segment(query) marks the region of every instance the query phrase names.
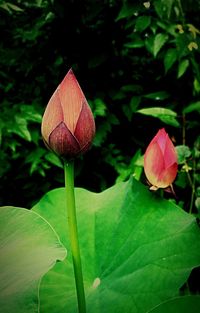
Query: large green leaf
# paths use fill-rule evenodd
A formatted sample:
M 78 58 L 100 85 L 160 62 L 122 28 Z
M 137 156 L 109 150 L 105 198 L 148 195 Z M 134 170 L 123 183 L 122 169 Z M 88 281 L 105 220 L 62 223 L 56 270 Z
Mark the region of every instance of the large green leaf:
M 179 289 L 186 280 L 192 268 L 200 265 L 200 232 L 194 217 L 186 213 L 174 204 L 157 196 L 136 180 L 132 179 L 128 182 L 119 183 L 104 192 L 96 194 L 82 189 L 76 189 L 75 193 L 76 197 L 79 234 L 85 284 L 88 313 L 143 313 L 170 298 L 178 294 Z M 71 256 L 66 261 L 58 264 L 42 279 L 40 293 L 41 313 L 53 313 L 76 312 L 76 301 Z M 67 231 L 67 218 L 65 200 L 65 190 L 61 188 L 48 192 L 33 209 L 45 217 L 55 228 L 65 246 L 69 247 Z
M 198 296 L 192 295 L 194 296 L 190 296 L 178 297 L 165 302 L 151 310 L 149 313 L 199 313 L 200 305 L 200 297 Z
M 41 278 L 48 270 L 52 268 L 57 260 L 63 260 L 66 255 L 66 250 L 61 244 L 55 232 L 49 224 L 40 216 L 35 212 L 20 208 L 8 207 L 2 207 L 0 210 L 0 313 L 33 313 L 38 312 L 38 288 Z

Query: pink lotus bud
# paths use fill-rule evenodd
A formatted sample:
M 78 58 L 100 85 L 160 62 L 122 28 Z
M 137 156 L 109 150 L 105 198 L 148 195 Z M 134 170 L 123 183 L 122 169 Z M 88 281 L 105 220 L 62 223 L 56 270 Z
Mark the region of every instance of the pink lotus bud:
M 61 83 L 57 88 L 50 99 L 43 116 L 42 125 L 42 134 L 45 144 L 58 155 L 66 159 L 71 159 L 88 150 L 92 142 L 95 132 L 95 124 L 93 115 L 91 110 L 75 76 L 72 70 L 70 69 Z
M 144 170 L 147 178 L 149 182 L 153 185 L 154 189 L 161 188 L 165 188 L 171 185 L 175 178 L 177 174 L 177 170 L 178 166 L 177 161 L 177 155 L 173 144 L 169 137 L 164 128 L 160 130 L 152 140 L 146 150 L 144 157 Z

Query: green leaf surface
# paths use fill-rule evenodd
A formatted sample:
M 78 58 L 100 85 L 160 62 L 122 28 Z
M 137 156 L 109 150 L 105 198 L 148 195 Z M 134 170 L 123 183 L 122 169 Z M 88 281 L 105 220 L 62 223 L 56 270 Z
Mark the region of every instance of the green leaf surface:
M 177 147 L 176 145 L 176 150 L 178 158 L 178 164 L 184 164 L 186 162 L 187 158 L 189 158 L 191 156 L 191 152 L 189 147 L 185 145 L 178 145 Z
M 183 77 L 183 75 L 186 71 L 189 65 L 189 60 L 185 59 L 181 61 L 178 68 L 178 72 L 177 76 L 179 79 L 182 75 Z
M 106 111 L 107 109 L 106 105 L 100 98 L 96 98 L 94 101 L 94 107 L 93 111 L 94 117 L 100 116 L 103 117 L 106 115 Z
M 33 104 L 31 105 L 21 105 L 20 108 L 21 113 L 21 117 L 25 118 L 25 119 L 33 122 L 40 123 L 42 122 L 42 115 L 38 112 L 36 110 L 33 105 Z
M 45 159 L 52 164 L 58 167 L 63 169 L 63 165 L 62 162 L 58 156 L 52 152 L 47 152 L 45 155 Z
M 174 204 L 161 198 L 155 193 L 150 192 L 148 188 L 132 178 L 129 182 L 119 183 L 103 192 L 98 194 L 77 188 L 75 192 L 76 198 L 79 235 L 88 313 L 144 313 L 161 303 L 177 295 L 180 288 L 187 279 L 192 268 L 200 265 L 200 232 L 194 217 L 186 213 Z M 40 291 L 41 313 L 53 313 L 76 312 L 76 300 L 71 257 L 70 252 L 66 262 L 58 263 L 42 280 Z M 48 192 L 33 209 L 44 216 L 55 228 L 65 246 L 69 246 L 67 231 L 67 219 L 65 199 L 65 190 L 61 188 Z
M 8 129 L 8 132 L 10 132 L 14 133 L 18 135 L 22 138 L 28 141 L 31 141 L 31 135 L 29 130 L 28 129 L 27 124 L 27 120 L 23 117 L 19 116 L 21 115 L 16 115 L 15 118 L 15 124 L 13 128 L 13 123 L 11 126 L 10 124 L 10 129 Z
M 173 48 L 169 49 L 166 53 L 164 58 L 164 62 L 165 72 L 167 73 L 169 69 L 170 69 L 177 59 L 177 53 L 176 49 L 171 49 Z
M 125 44 L 124 45 L 125 47 L 130 48 L 140 48 L 144 47 L 144 40 L 134 34 L 136 36 L 133 36 L 132 41 Z
M 55 232 L 49 224 L 40 216 L 35 212 L 30 211 L 26 209 L 11 207 L 1 207 L 0 210 L 0 292 L 0 313 L 33 313 L 38 312 L 38 289 L 41 278 L 46 272 L 53 267 L 57 260 L 63 260 L 66 255 L 66 250 L 61 244 Z
M 188 113 L 192 113 L 190 112 L 197 111 L 199 114 L 200 112 L 200 101 L 198 101 L 193 103 L 192 103 L 186 107 L 184 108 L 183 113 L 187 114 Z
M 122 19 L 127 18 L 133 15 L 134 11 L 134 6 L 125 2 L 124 3 L 115 21 L 117 22 L 118 21 Z
M 21 12 L 23 12 L 23 8 L 22 10 L 20 7 L 9 2 L 4 2 L 0 4 L 0 7 L 6 10 L 10 13 L 12 13 L 12 11 Z
M 177 119 L 176 120 L 177 116 L 176 112 L 172 111 L 172 110 L 160 107 L 154 107 L 150 108 L 146 108 L 138 110 L 137 109 L 137 113 L 138 113 L 154 117 L 159 119 L 166 124 L 176 127 L 179 127 L 180 125 Z
M 155 92 L 147 94 L 144 95 L 145 98 L 156 100 L 158 101 L 163 100 L 169 98 L 169 94 L 165 91 L 157 91 L 159 92 Z
M 173 299 L 165 302 L 153 309 L 154 310 L 149 311 L 149 313 L 199 313 L 200 311 L 200 297 L 198 296 L 192 295 L 194 296 L 190 296 L 178 297 Z
M 151 17 L 149 16 L 139 16 L 136 21 L 135 27 L 135 31 L 141 32 L 143 31 L 150 25 L 151 21 Z
M 174 0 L 170 0 L 166 1 L 155 0 L 154 2 L 155 8 L 157 13 L 160 17 L 162 19 L 167 17 L 168 18 L 170 17 L 172 8 L 172 3 L 173 5 Z
M 43 155 L 44 155 L 46 151 L 45 150 L 41 148 L 36 148 L 38 149 L 34 149 L 28 156 L 27 154 L 26 161 L 24 162 L 32 164 L 31 165 L 30 170 L 30 174 L 32 175 L 34 171 L 38 170 L 38 169 L 41 164 Z
M 154 39 L 153 49 L 153 53 L 154 57 L 156 57 L 158 53 L 164 45 L 168 39 L 168 35 L 166 34 L 160 33 L 156 35 Z

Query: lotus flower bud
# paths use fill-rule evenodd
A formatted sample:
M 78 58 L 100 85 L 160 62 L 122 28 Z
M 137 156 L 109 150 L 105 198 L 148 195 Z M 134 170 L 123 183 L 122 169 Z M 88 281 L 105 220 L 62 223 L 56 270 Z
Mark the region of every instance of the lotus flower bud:
M 150 183 L 153 187 L 152 189 L 165 188 L 171 185 L 175 178 L 177 174 L 177 170 L 178 166 L 177 161 L 177 155 L 173 144 L 165 130 L 166 129 L 161 129 L 152 140 L 146 150 L 144 157 L 144 170 L 147 178 Z
M 53 151 L 59 156 L 65 159 L 71 159 L 88 150 L 92 142 L 95 132 L 95 124 L 93 115 L 85 97 L 72 70 L 70 69 L 51 97 L 44 113 L 42 121 L 42 133 L 43 139 L 47 147 Z

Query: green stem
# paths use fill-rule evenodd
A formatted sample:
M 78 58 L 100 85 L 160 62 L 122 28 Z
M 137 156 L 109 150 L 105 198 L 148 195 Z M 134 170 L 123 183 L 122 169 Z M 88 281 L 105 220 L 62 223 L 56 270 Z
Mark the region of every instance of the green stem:
M 69 235 L 70 240 L 73 263 L 75 279 L 79 313 L 86 313 L 86 307 L 84 287 L 83 282 L 83 278 L 81 261 L 79 244 L 78 239 L 77 221 L 76 216 L 75 198 L 74 191 L 74 162 L 70 162 L 68 163 L 64 163 L 65 179 L 66 192 L 67 208 L 68 219 Z
M 196 163 L 194 159 L 193 164 L 193 180 L 191 177 L 189 172 L 187 172 L 188 179 L 192 190 L 191 197 L 189 212 L 191 215 L 194 203 L 195 193 L 195 177 Z

